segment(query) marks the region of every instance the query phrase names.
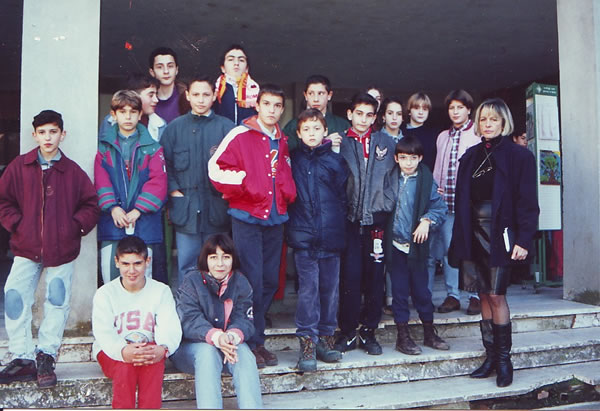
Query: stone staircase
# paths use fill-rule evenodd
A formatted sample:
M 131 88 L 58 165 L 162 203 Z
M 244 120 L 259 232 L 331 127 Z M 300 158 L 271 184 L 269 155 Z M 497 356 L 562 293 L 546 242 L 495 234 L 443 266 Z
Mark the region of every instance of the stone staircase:
M 299 373 L 294 369 L 299 354 L 290 311 L 275 312 L 272 317 L 274 327 L 267 330 L 270 335 L 266 345 L 277 352 L 280 361 L 278 366 L 266 368 L 260 371 L 265 407 L 276 409 L 452 407 L 468 408 L 469 401 L 525 394 L 541 386 L 575 378 L 592 385 L 600 385 L 600 307 L 580 304 L 560 299 L 560 289 L 542 289 L 536 294 L 519 289 L 509 291 L 514 333 L 512 355 L 515 372 L 514 382 L 510 387 L 496 388 L 495 379 L 473 380 L 467 376 L 484 358 L 477 319 L 457 312 L 436 316 L 435 322 L 438 332 L 452 346 L 449 352 L 438 351 L 425 347 L 421 356 L 407 356 L 394 350 L 395 327 L 391 318 L 385 316 L 376 333 L 385 350 L 382 356 L 370 356 L 360 350 L 345 353 L 342 362 L 331 364 L 319 363 L 317 373 Z M 44 408 L 73 407 L 102 407 L 111 405 L 111 382 L 103 376 L 97 363 L 90 361 L 92 337 L 65 338 L 57 365 L 58 385 L 50 389 L 38 389 L 35 383 L 15 383 L 0 387 L 0 406 L 5 408 L 28 407 Z M 163 388 L 164 406 L 170 408 L 188 408 L 195 407 L 193 378 L 168 366 Z M 236 407 L 230 377 L 224 377 L 222 386 L 226 407 Z M 411 324 L 411 333 L 420 346 L 422 341 L 422 328 L 416 319 Z M 6 341 L 0 341 L 0 357 L 6 350 Z

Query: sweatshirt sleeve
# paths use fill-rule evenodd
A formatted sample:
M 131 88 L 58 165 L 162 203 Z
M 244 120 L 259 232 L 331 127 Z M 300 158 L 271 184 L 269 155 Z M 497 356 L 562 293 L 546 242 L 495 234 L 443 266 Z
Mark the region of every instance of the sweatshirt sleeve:
M 448 211 L 447 206 L 441 195 L 437 192 L 438 186 L 433 180 L 431 191 L 429 207 L 424 215 L 419 218 L 428 218 L 435 224 L 441 224 L 445 221 L 447 212 Z
M 179 318 L 177 312 L 175 302 L 170 289 L 165 285 L 162 289 L 160 302 L 158 310 L 156 313 L 155 338 L 156 345 L 167 345 L 169 355 L 173 354 L 179 346 L 182 336 L 182 330 Z
M 166 200 L 167 190 L 167 175 L 165 162 L 164 151 L 161 146 L 151 157 L 149 163 L 149 178 L 141 188 L 141 191 L 136 200 L 135 204 L 135 208 L 144 213 L 153 213 L 159 211 Z
M 122 350 L 127 344 L 124 338 L 118 334 L 115 328 L 115 313 L 109 297 L 110 292 L 109 283 L 98 289 L 93 299 L 92 318 L 92 329 L 95 340 L 101 350 L 109 357 L 114 360 L 123 362 Z
M 15 169 L 17 165 L 18 157 L 8 166 L 0 179 L 0 222 L 10 233 L 14 233 L 22 217 L 21 210 L 19 206 L 17 197 L 18 183 L 16 180 L 16 176 Z

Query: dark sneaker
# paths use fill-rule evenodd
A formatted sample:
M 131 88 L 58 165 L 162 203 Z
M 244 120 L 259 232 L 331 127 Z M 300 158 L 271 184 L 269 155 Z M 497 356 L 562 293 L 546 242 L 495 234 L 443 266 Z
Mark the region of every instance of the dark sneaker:
M 447 313 L 453 311 L 459 310 L 460 308 L 460 301 L 455 298 L 451 296 L 447 296 L 443 303 L 438 307 L 437 311 L 440 313 Z
M 37 367 L 37 380 L 39 388 L 45 388 L 55 386 L 57 383 L 57 379 L 56 375 L 54 371 L 55 367 L 55 362 L 54 358 L 50 355 L 46 354 L 42 352 L 39 352 L 36 357 Z
M 342 353 L 334 348 L 334 336 L 320 336 L 316 348 L 316 358 L 321 361 L 329 363 L 340 361 L 342 358 Z
M 252 349 L 252 351 L 254 355 L 256 360 L 256 364 L 258 369 L 261 369 L 266 367 L 266 364 L 264 359 L 260 354 L 260 353 L 256 351 L 256 347 L 255 349 Z
M 297 366 L 298 370 L 302 372 L 313 372 L 317 370 L 316 351 L 315 353 L 316 346 L 314 342 L 310 336 L 301 336 L 303 337 L 298 337 L 300 341 L 300 355 L 299 360 Z
M 341 332 L 340 332 L 337 337 L 333 346 L 334 350 L 338 351 L 342 353 L 356 349 L 357 345 L 357 338 L 356 334 L 349 336 Z
M 365 327 L 361 327 L 358 334 L 359 338 L 359 345 L 367 354 L 372 355 L 382 355 L 382 347 L 377 341 L 375 337 L 374 329 L 370 329 Z
M 274 354 L 266 349 L 264 345 L 259 345 L 253 350 L 255 353 L 255 355 L 257 351 L 264 360 L 265 364 L 268 366 L 274 366 L 278 364 L 278 360 L 275 354 Z
M 467 307 L 466 314 L 469 315 L 477 315 L 481 313 L 481 308 L 480 301 L 479 299 L 474 297 L 470 297 L 469 302 L 468 309 Z
M 36 380 L 37 372 L 34 360 L 18 359 L 13 359 L 0 373 L 0 384 L 8 384 L 19 381 L 20 382 L 31 381 Z

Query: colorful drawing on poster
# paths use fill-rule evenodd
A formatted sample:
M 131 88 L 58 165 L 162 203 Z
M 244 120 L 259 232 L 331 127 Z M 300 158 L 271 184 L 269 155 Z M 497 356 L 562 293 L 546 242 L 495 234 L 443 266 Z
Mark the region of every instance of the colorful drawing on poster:
M 545 185 L 561 185 L 562 178 L 561 173 L 561 161 L 560 152 L 556 151 L 544 150 L 540 150 L 540 184 Z

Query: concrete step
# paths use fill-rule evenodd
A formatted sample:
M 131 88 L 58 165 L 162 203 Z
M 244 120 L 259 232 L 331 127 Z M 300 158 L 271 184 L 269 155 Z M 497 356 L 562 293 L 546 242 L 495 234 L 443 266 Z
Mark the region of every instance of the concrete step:
M 538 302 L 537 306 L 529 304 L 512 315 L 513 333 L 531 332 L 547 330 L 570 329 L 600 326 L 600 307 L 581 304 L 557 299 L 548 301 L 544 300 Z M 479 325 L 479 316 L 468 316 L 463 311 L 445 314 L 435 314 L 435 325 L 441 338 L 476 337 L 480 336 Z M 295 330 L 293 314 L 273 314 L 273 328 L 265 329 L 265 334 L 269 337 L 266 344 L 270 349 L 278 351 L 299 349 L 298 341 L 295 335 Z M 85 362 L 91 360 L 91 346 L 93 342 L 92 336 L 64 338 L 60 349 L 58 361 L 67 363 L 76 362 Z M 396 332 L 394 321 L 390 316 L 384 315 L 377 331 L 378 339 L 383 343 L 394 343 Z M 413 319 L 409 322 L 412 335 L 418 339 L 422 339 L 422 328 L 418 319 L 413 314 Z M 8 340 L 0 340 L 0 363 L 8 348 Z
M 487 379 L 472 379 L 466 376 L 444 378 L 369 386 L 281 394 L 263 395 L 264 408 L 275 409 L 404 409 L 420 407 L 448 409 L 452 408 L 469 409 L 469 401 L 523 395 L 543 386 L 569 380 L 575 378 L 589 384 L 596 385 L 600 384 L 600 360 L 591 362 L 534 368 L 515 371 L 513 384 L 508 387 L 500 388 L 495 385 L 495 376 Z
M 384 353 L 380 356 L 370 356 L 359 350 L 347 352 L 341 362 L 332 364 L 319 363 L 318 373 L 300 373 L 295 370 L 298 354 L 295 350 L 278 351 L 279 365 L 260 370 L 263 393 L 268 394 L 335 389 L 422 380 L 428 380 L 467 375 L 480 364 L 485 355 L 479 337 L 448 338 L 451 351 L 438 351 L 425 347 L 421 356 L 408 356 L 395 351 L 392 344 L 384 345 Z M 111 382 L 103 376 L 97 363 L 88 362 L 84 363 L 61 363 L 57 364 L 58 386 L 40 391 L 35 383 L 14 383 L 10 385 L 0 386 L 0 406 L 8 408 L 27 407 L 68 407 L 109 405 L 111 397 Z M 519 333 L 513 336 L 513 363 L 516 370 L 600 360 L 600 329 L 595 327 Z M 165 400 L 190 400 L 194 398 L 193 377 L 176 371 L 171 367 L 165 376 L 163 395 Z M 225 396 L 234 396 L 230 377 L 224 377 L 223 382 L 223 392 Z

